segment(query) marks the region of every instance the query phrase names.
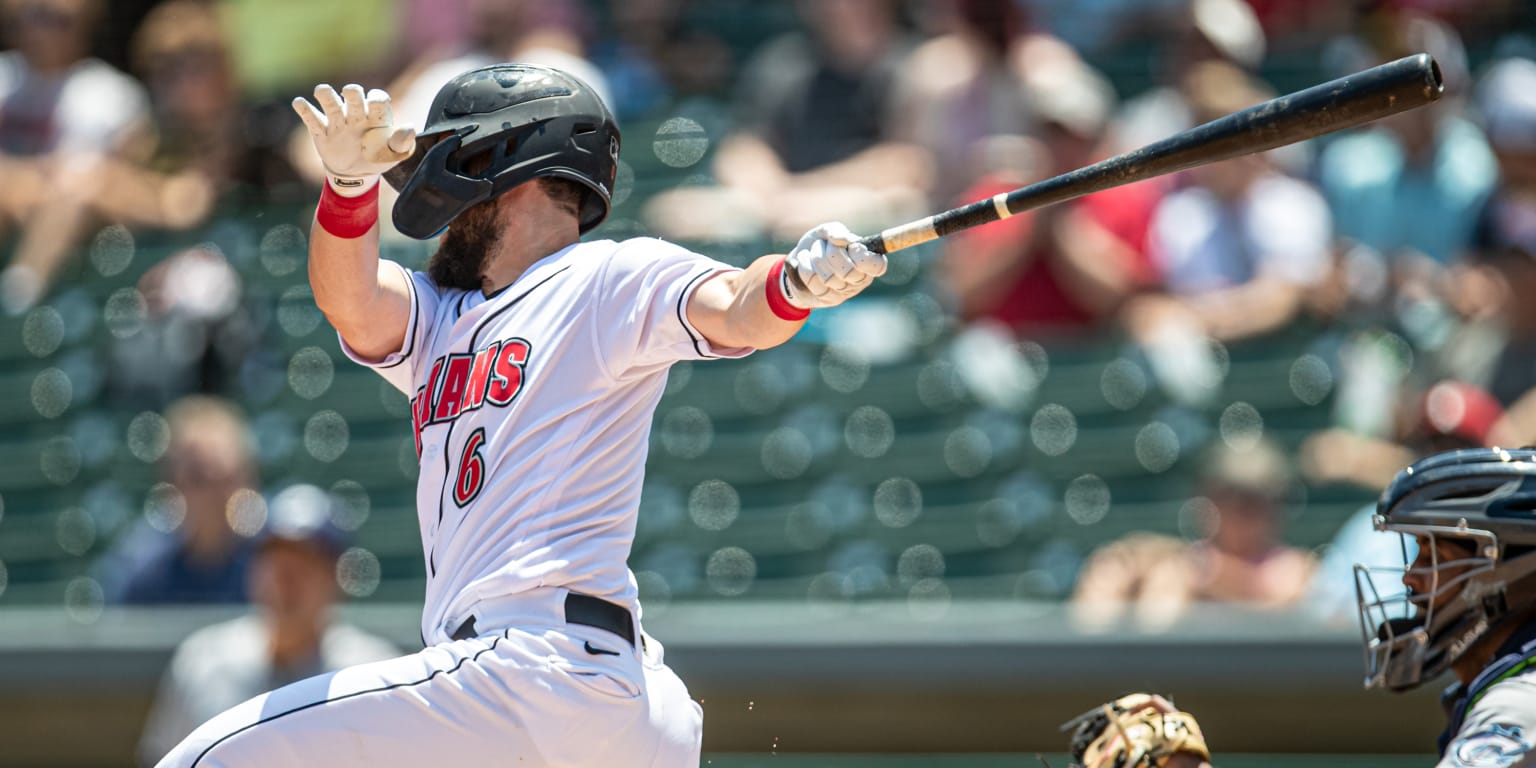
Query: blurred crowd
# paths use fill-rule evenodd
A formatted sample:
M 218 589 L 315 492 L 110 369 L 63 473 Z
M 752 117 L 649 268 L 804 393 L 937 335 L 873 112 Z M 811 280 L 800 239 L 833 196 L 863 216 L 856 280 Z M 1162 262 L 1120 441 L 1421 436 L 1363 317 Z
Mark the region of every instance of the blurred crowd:
M 1142 0 L 369 0 L 0 0 L 0 311 L 18 317 L 67 286 L 85 258 L 111 257 L 104 234 L 174 245 L 137 283 L 151 321 L 115 353 L 114 386 L 158 411 L 185 394 L 238 397 L 231 371 L 267 352 L 249 328 L 240 273 L 214 243 L 220 222 L 285 205 L 301 211 L 316 198 L 321 170 L 286 103 L 321 82 L 388 88 L 398 121 L 420 127 L 436 89 L 458 72 L 496 60 L 530 60 L 571 70 L 606 97 L 626 134 L 618 204 L 627 228 L 707 248 L 749 242 L 782 248 L 813 224 L 837 219 L 864 233 L 1075 169 L 1306 85 L 1423 51 L 1437 58 L 1447 89 L 1442 101 L 1348 133 L 1087 196 L 949 238 L 935 246 L 916 285 L 939 303 L 981 356 L 1022 355 L 1020 341 L 1059 346 L 1106 336 L 1128 341 L 1170 399 L 1209 406 L 1225 350 L 1296 335 L 1329 339 L 1335 422 L 1288 453 L 1264 441 L 1218 441 L 1203 460 L 1194 534 L 1180 539 L 1141 534 L 1106 546 L 1085 563 L 1074 594 L 1090 619 L 1125 605 L 1148 621 L 1176 621 L 1180 605 L 1215 600 L 1270 606 L 1312 605 L 1326 617 L 1349 613 L 1336 598 L 1354 592 L 1347 563 L 1379 548 L 1363 511 L 1321 556 L 1286 545 L 1283 506 L 1297 482 L 1378 488 L 1413 457 L 1454 446 L 1536 444 L 1536 305 L 1536 218 L 1536 41 L 1526 5 L 1516 0 Z M 165 482 L 183 494 L 179 536 L 129 535 L 102 565 L 108 595 L 125 602 L 237 601 L 274 588 L 251 581 L 252 534 L 229 536 L 231 494 L 262 486 L 240 437 L 239 415 L 209 398 L 166 411 L 171 431 L 201 445 L 169 449 Z

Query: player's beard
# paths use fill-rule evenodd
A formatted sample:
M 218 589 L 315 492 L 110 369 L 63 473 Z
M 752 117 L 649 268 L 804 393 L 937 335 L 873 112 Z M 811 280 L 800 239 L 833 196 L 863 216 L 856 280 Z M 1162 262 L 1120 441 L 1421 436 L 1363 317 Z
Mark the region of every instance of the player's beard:
M 493 199 L 473 206 L 456 217 L 439 242 L 438 250 L 430 257 L 427 273 L 439 287 L 469 290 L 482 289 L 484 268 L 500 237 L 500 231 L 496 224 L 497 201 Z

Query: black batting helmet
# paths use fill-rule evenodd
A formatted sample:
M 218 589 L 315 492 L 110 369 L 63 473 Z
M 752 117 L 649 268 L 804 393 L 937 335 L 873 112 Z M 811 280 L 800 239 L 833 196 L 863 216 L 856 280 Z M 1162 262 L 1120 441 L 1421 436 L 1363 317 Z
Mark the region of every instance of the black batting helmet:
M 1356 565 L 1356 584 L 1367 659 L 1366 685 L 1405 691 L 1435 677 L 1479 644 L 1496 626 L 1536 616 L 1536 449 L 1479 448 L 1438 454 L 1417 462 L 1400 473 L 1379 498 L 1375 519 L 1376 529 L 1404 535 L 1404 568 L 1386 569 Z M 1378 592 L 1391 582 L 1371 578 L 1374 571 L 1390 571 L 1400 585 L 1410 573 L 1421 590 L 1384 596 Z M 1442 555 L 1440 544 L 1448 540 L 1457 545 L 1445 548 L 1454 555 Z
M 599 225 L 608 216 L 621 136 L 611 113 L 591 87 L 565 72 L 544 66 L 507 63 L 475 69 L 455 77 L 436 94 L 413 156 L 383 174 L 400 195 L 392 211 L 396 229 L 419 240 L 436 236 L 460 213 L 517 185 L 539 177 L 557 177 L 575 181 L 587 189 L 578 214 L 582 234 Z

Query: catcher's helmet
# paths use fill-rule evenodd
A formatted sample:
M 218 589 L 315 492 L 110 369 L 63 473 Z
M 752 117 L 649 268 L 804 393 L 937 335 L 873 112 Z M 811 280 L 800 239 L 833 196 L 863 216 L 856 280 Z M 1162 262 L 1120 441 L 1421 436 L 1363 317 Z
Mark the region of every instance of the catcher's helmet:
M 437 93 L 412 157 L 384 173 L 387 181 L 401 193 L 393 209 L 393 222 L 401 233 L 423 240 L 440 233 L 460 213 L 517 185 L 545 175 L 579 182 L 587 190 L 578 215 L 582 234 L 599 225 L 608 216 L 621 136 L 611 113 L 591 87 L 567 73 L 547 67 L 524 64 L 497 64 L 460 74 Z
M 1356 564 L 1356 585 L 1367 664 L 1366 686 L 1408 690 L 1442 673 L 1502 623 L 1530 618 L 1536 606 L 1536 461 L 1536 449 L 1479 448 L 1436 454 L 1402 470 L 1380 497 L 1375 518 L 1376 529 L 1404 535 L 1404 568 L 1390 571 L 1426 586 L 1382 597 L 1370 572 L 1384 569 Z M 1455 558 L 1442 559 L 1440 543 L 1457 542 Z

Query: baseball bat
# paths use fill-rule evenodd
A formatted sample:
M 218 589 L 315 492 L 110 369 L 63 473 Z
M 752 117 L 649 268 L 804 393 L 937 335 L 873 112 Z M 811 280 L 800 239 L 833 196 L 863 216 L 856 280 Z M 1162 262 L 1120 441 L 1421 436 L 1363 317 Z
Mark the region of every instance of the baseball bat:
M 969 228 L 1095 192 L 1202 165 L 1262 151 L 1313 138 L 1429 104 L 1442 96 L 1443 84 L 1438 66 L 1429 54 L 1419 53 L 1274 99 L 1187 130 L 1163 140 L 1071 172 L 882 231 L 860 241 L 873 252 L 891 253 Z

